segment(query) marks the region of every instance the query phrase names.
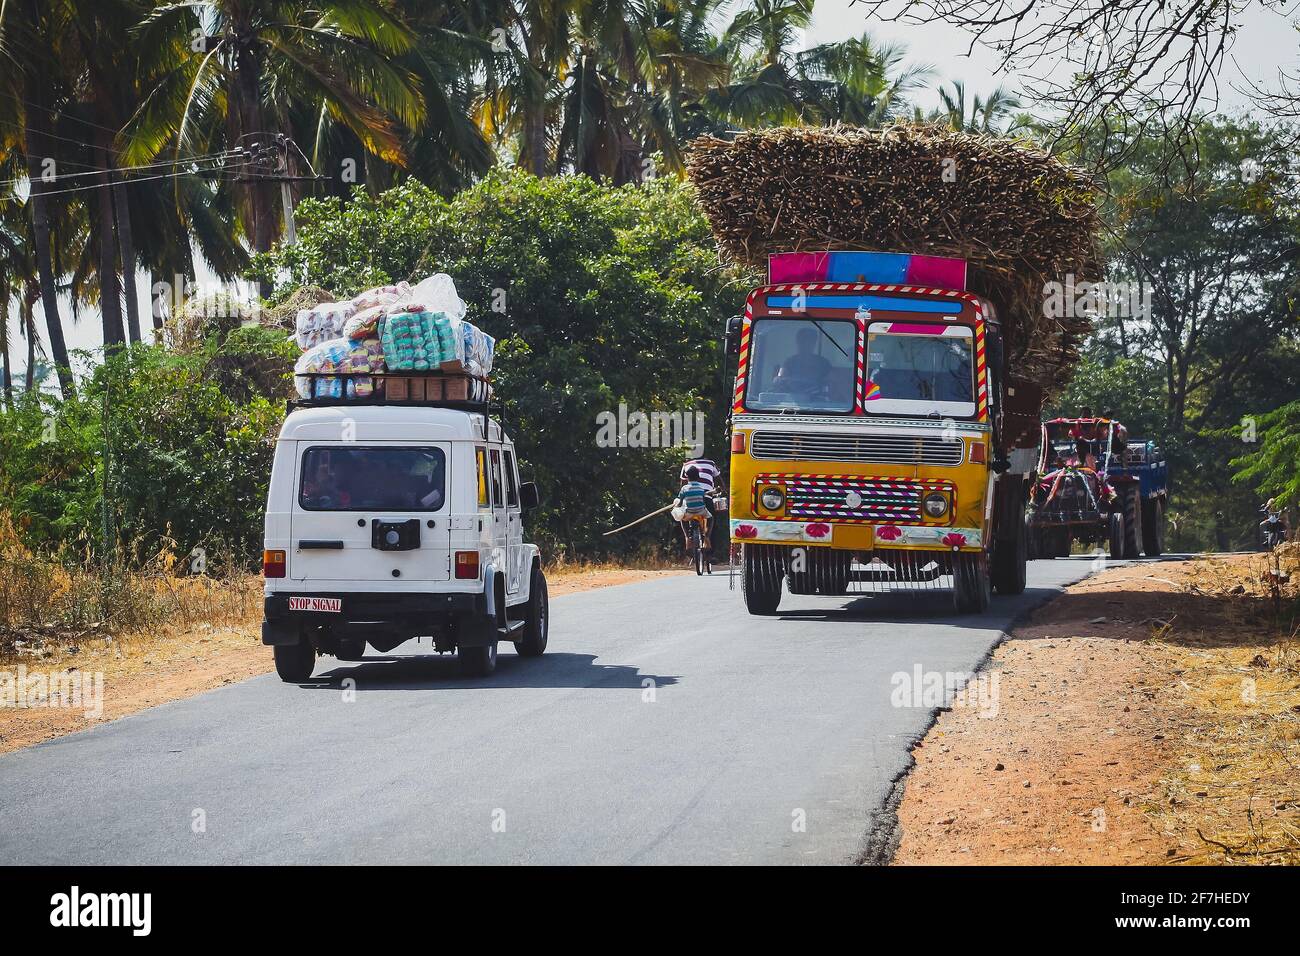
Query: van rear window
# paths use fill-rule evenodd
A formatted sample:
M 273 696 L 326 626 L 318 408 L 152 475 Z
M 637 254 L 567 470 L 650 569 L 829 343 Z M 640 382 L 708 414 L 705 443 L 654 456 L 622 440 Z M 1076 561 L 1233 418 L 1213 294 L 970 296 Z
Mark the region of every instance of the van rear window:
M 445 497 L 446 464 L 443 450 L 435 447 L 311 447 L 304 452 L 298 504 L 306 511 L 437 511 L 442 507 Z

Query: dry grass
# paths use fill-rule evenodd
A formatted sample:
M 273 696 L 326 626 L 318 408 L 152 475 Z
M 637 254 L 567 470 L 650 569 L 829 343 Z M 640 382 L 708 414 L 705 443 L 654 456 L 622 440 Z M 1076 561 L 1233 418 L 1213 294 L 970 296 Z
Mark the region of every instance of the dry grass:
M 1173 861 L 1200 864 L 1300 864 L 1300 630 L 1295 619 L 1300 602 L 1300 545 L 1292 543 L 1267 556 L 1198 562 L 1182 594 L 1213 599 L 1218 615 L 1179 616 L 1179 601 L 1171 602 L 1171 618 L 1155 625 L 1154 641 L 1168 649 L 1171 661 L 1169 690 L 1183 731 L 1176 768 L 1165 776 L 1160 802 L 1147 808 L 1154 826 L 1169 835 L 1195 835 L 1195 847 Z
M 33 553 L 22 546 L 7 519 L 0 515 L 0 662 L 39 660 L 52 665 L 97 645 L 115 645 L 119 657 L 123 649 L 200 627 L 241 627 L 257 620 L 261 612 L 261 582 L 256 575 L 230 570 L 214 575 L 179 575 L 176 555 L 164 549 L 136 568 L 116 559 L 107 569 L 86 560 L 59 559 Z

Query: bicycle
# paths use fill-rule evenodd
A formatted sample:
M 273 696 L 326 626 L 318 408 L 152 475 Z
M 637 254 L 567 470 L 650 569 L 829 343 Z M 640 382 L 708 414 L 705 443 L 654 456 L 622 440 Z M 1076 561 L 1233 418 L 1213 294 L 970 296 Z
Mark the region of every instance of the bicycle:
M 703 514 L 686 514 L 682 518 L 683 523 L 689 522 L 691 526 L 687 532 L 688 550 L 693 549 L 695 570 L 697 575 L 711 574 L 711 543 L 708 543 L 708 516 Z

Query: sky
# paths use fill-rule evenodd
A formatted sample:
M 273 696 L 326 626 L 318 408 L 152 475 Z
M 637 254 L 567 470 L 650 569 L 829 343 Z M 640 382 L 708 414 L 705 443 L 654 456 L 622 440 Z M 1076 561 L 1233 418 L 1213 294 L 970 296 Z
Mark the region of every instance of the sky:
M 875 38 L 905 44 L 911 61 L 928 63 L 936 68 L 935 84 L 915 97 L 915 102 L 927 111 L 940 105 L 936 86 L 956 80 L 964 80 L 969 94 L 985 95 L 1001 83 L 1014 91 L 1016 78 L 996 75 L 999 60 L 993 52 L 977 46 L 968 56 L 969 36 L 960 29 L 943 24 L 909 25 L 868 20 L 864 6 L 851 0 L 816 0 L 813 21 L 803 40 L 805 47 L 848 38 L 869 31 Z M 1252 103 L 1248 90 L 1250 81 L 1269 87 L 1276 86 L 1279 69 L 1300 70 L 1300 37 L 1292 23 L 1295 17 L 1282 16 L 1255 2 L 1247 11 L 1220 77 L 1220 109 L 1226 112 L 1246 111 Z M 102 343 L 98 310 L 83 307 L 75 325 L 70 321 L 71 309 L 65 298 L 61 305 L 69 349 L 97 349 Z M 17 333 L 16 318 L 11 318 L 11 348 L 16 378 L 25 366 L 25 343 Z M 145 335 L 149 339 L 149 278 L 142 274 L 136 278 Z M 200 267 L 199 286 L 216 289 L 216 280 Z M 44 325 L 39 306 L 36 319 L 45 346 Z

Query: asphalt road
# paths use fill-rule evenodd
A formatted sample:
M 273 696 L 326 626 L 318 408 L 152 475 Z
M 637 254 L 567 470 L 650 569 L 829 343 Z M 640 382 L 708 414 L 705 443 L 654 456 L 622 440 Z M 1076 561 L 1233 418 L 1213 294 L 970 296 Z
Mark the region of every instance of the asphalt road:
M 982 617 L 954 618 L 947 592 L 845 599 L 786 596 L 776 618 L 750 617 L 724 571 L 710 578 L 670 577 L 554 599 L 550 648 L 542 659 L 522 659 L 503 649 L 496 674 L 484 679 L 460 678 L 451 657 L 414 656 L 429 647 L 414 644 L 352 665 L 321 657 L 312 683 L 298 687 L 264 675 L 0 758 L 0 864 L 323 863 L 847 863 L 858 859 L 869 835 L 890 823 L 881 807 L 909 760 L 908 747 L 929 725 L 934 707 L 918 697 L 899 707 L 898 674 L 973 672 L 1015 617 L 1090 571 L 1088 558 L 1031 562 L 1029 589 L 1018 598 L 999 598 Z

